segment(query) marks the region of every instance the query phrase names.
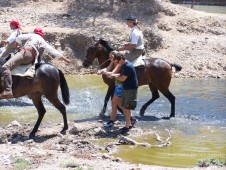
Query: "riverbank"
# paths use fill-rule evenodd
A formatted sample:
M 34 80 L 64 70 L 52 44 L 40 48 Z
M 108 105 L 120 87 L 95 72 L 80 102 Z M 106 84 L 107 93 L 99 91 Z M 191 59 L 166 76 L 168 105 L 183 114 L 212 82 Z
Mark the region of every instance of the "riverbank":
M 19 170 L 21 169 L 38 170 L 55 169 L 59 170 L 70 169 L 78 169 L 113 170 L 129 169 L 140 170 L 171 170 L 175 169 L 186 170 L 199 170 L 204 168 L 199 167 L 189 168 L 181 168 L 163 167 L 150 165 L 134 164 L 127 162 L 125 162 L 120 158 L 112 156 L 112 154 L 116 153 L 119 148 L 120 143 L 119 141 L 120 137 L 117 129 L 123 125 L 119 121 L 115 128 L 106 129 L 102 128 L 102 121 L 92 122 L 69 122 L 69 131 L 64 135 L 59 133 L 62 127 L 62 124 L 58 124 L 52 123 L 42 124 L 35 138 L 29 140 L 28 136 L 33 126 L 29 124 L 20 125 L 17 121 L 13 121 L 7 127 L 0 127 L 0 139 L 1 147 L 0 154 L 2 155 L 0 159 L 0 169 L 15 169 Z M 149 135 L 156 139 L 160 139 L 162 135 L 155 134 L 154 131 L 136 127 L 134 127 L 126 138 L 131 139 L 138 136 Z M 157 147 L 169 147 L 170 143 L 170 139 L 177 131 L 168 131 L 168 144 L 164 145 L 160 141 Z M 209 166 L 204 170 L 223 170 L 224 167 Z M 109 142 L 102 144 L 96 141 L 106 138 L 110 138 Z M 155 147 L 156 145 L 149 143 L 143 143 L 142 147 Z M 130 145 L 134 147 L 140 147 L 142 146 Z

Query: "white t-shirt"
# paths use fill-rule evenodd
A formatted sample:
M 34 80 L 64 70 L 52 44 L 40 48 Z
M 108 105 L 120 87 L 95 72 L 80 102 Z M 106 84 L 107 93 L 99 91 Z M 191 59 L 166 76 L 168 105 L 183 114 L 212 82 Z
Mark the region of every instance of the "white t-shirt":
M 131 29 L 130 34 L 131 38 L 130 36 L 131 40 L 130 41 L 131 44 L 135 44 L 136 46 L 135 50 L 136 49 L 144 49 L 143 39 L 143 35 L 141 31 L 135 26 L 132 28 Z
M 8 37 L 7 42 L 9 42 L 9 44 L 13 43 L 20 34 L 22 34 L 21 31 L 22 30 L 16 29 L 15 29 L 11 31 L 11 35 Z
M 31 33 L 27 34 L 23 34 L 21 35 L 16 38 L 16 42 L 19 42 L 17 43 L 22 44 L 22 41 L 26 41 L 25 45 L 24 46 L 24 47 L 28 46 L 32 46 L 36 51 L 37 56 L 36 57 L 39 55 L 39 48 L 43 48 L 48 52 L 53 55 L 57 57 L 62 57 L 63 55 L 58 51 L 46 42 L 40 35 L 34 33 Z

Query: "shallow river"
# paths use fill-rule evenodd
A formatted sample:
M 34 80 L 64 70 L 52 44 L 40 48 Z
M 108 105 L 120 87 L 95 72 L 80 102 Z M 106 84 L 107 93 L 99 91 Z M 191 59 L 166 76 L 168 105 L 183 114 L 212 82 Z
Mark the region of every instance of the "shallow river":
M 161 118 L 170 114 L 170 105 L 168 101 L 163 95 L 147 109 L 144 117 L 139 117 L 139 109 L 151 96 L 148 86 L 143 86 L 139 88 L 138 95 L 138 104 L 137 109 L 132 113 L 139 119 L 138 126 L 157 131 L 162 137 L 167 138 L 166 128 L 176 133 L 172 133 L 171 146 L 166 148 L 147 148 L 141 147 L 121 146 L 120 152 L 116 155 L 129 162 L 156 165 L 176 167 L 192 167 L 196 165 L 197 160 L 207 158 L 215 158 L 225 160 L 226 158 L 226 79 L 173 79 L 170 86 L 170 90 L 176 97 L 176 118 L 165 120 Z M 71 96 L 71 103 L 67 108 L 67 113 L 69 121 L 96 121 L 103 104 L 103 100 L 107 88 L 100 77 L 95 75 L 75 76 L 66 76 L 69 84 Z M 19 123 L 30 123 L 34 124 L 37 118 L 37 113 L 30 99 L 24 97 L 17 99 L 0 101 L 0 126 L 4 126 L 16 119 Z M 43 122 L 62 122 L 62 116 L 49 102 L 44 99 L 45 106 L 47 110 L 46 116 L 44 118 Z M 158 144 L 155 140 L 155 136 L 144 136 L 136 140 L 143 142 L 147 142 L 153 144 Z M 110 115 L 111 106 L 109 101 L 109 103 L 106 115 Z M 117 118 L 124 121 L 124 117 L 119 114 Z
M 194 4 L 194 10 L 203 11 L 203 12 L 212 13 L 217 13 L 226 14 L 226 6 L 216 6 L 204 5 L 200 5 L 196 4 L 195 6 Z M 186 7 L 191 8 L 191 5 L 189 4 L 181 4 L 181 5 Z

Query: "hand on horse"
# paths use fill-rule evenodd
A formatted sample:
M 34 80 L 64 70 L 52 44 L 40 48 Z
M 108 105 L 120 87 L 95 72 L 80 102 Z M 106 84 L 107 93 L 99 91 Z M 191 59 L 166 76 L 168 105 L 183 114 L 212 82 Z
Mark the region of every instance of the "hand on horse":
M 99 75 L 104 74 L 105 71 L 102 69 L 100 70 L 98 70 L 97 73 Z
M 107 77 L 111 79 L 114 79 L 115 78 L 115 74 L 111 73 L 112 74 L 108 74 Z

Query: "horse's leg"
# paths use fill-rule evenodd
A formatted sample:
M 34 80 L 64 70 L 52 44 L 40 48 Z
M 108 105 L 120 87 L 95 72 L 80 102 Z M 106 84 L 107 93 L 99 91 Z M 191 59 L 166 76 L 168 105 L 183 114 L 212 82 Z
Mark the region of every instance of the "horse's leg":
M 164 90 L 159 89 L 160 92 L 170 101 L 171 105 L 171 112 L 170 117 L 175 117 L 175 96 L 168 90 L 170 89 Z
M 38 118 L 34 127 L 29 136 L 30 137 L 35 137 L 36 132 L 37 132 L 43 118 L 45 114 L 46 110 L 44 107 L 44 106 L 41 100 L 41 94 L 32 94 L 31 96 L 30 94 L 31 100 L 32 98 L 33 103 L 36 108 L 38 112 Z
M 158 90 L 153 84 L 149 84 L 149 88 L 152 93 L 152 97 L 148 102 L 144 104 L 140 110 L 140 116 L 144 116 L 145 111 L 148 106 L 157 99 L 159 98 L 159 95 Z
M 67 121 L 66 108 L 60 101 L 58 98 L 57 93 L 57 92 L 53 93 L 47 93 L 49 94 L 44 96 L 54 105 L 52 106 L 54 106 L 60 111 L 63 117 L 64 125 L 63 129 L 61 131 L 62 134 L 66 132 L 67 129 L 68 131 L 68 125 Z
M 114 90 L 114 85 L 113 87 L 109 86 L 104 100 L 104 104 L 103 108 L 100 113 L 99 115 L 102 116 L 105 114 L 107 106 L 107 104 L 110 98 L 112 98 Z

